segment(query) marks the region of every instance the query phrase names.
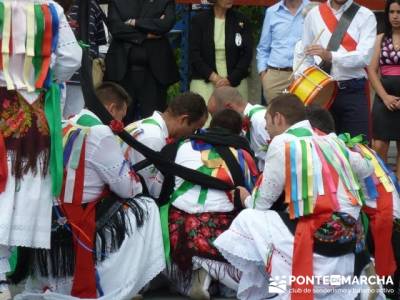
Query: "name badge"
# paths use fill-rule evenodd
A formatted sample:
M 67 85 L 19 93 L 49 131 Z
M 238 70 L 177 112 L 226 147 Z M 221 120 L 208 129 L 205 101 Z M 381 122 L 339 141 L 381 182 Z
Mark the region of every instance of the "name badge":
M 241 46 L 242 44 L 242 37 L 240 33 L 236 33 L 235 38 L 235 43 L 237 47 Z

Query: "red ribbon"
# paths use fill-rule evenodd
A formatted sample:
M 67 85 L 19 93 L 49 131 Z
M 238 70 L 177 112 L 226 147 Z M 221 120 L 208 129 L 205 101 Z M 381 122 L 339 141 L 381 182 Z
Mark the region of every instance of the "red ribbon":
M 332 194 L 326 187 L 325 195 L 318 196 L 315 206 L 313 215 L 300 218 L 297 225 L 294 240 L 293 258 L 292 267 L 292 274 L 296 279 L 300 276 L 311 278 L 313 275 L 313 265 L 314 243 L 314 234 L 318 228 L 330 219 L 334 211 L 334 202 L 332 198 Z M 291 296 L 292 300 L 314 300 L 313 286 L 310 282 L 306 282 L 302 285 L 295 281 L 292 287 L 294 291 Z M 336 184 L 338 183 L 338 176 L 336 171 L 332 168 L 330 168 L 333 179 Z M 325 187 L 330 186 L 325 183 Z
M 377 187 L 378 194 L 379 196 L 377 200 L 377 208 L 364 207 L 363 209 L 369 217 L 370 221 L 370 228 L 372 232 L 374 243 L 376 267 L 376 273 L 380 276 L 391 276 L 396 270 L 396 262 L 394 256 L 392 244 L 393 216 L 393 200 L 392 193 L 386 191 L 382 183 L 380 183 Z
M 44 15 L 45 28 L 42 46 L 42 53 L 43 59 L 41 69 L 36 82 L 35 87 L 38 88 L 42 88 L 43 84 L 46 79 L 48 71 L 50 66 L 51 56 L 52 33 L 52 22 L 51 13 L 48 5 L 40 5 Z
M 8 175 L 7 153 L 7 151 L 3 136 L 0 132 L 0 193 L 4 192 L 6 187 Z
M 330 8 L 327 3 L 324 3 L 319 5 L 319 10 L 322 18 L 327 27 L 331 33 L 333 33 L 338 25 L 338 21 Z M 357 42 L 347 33 L 345 33 L 344 37 L 341 43 L 341 44 L 348 52 L 356 50 L 357 46 Z

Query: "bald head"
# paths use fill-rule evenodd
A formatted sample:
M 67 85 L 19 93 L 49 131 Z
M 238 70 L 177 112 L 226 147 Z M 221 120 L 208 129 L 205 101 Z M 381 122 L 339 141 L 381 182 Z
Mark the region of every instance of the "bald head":
M 211 115 L 213 115 L 218 112 L 224 109 L 231 109 L 236 111 L 242 114 L 247 104 L 247 100 L 243 98 L 237 89 L 233 87 L 227 86 L 222 86 L 224 87 L 219 87 L 215 89 L 209 100 L 208 106 L 208 110 Z

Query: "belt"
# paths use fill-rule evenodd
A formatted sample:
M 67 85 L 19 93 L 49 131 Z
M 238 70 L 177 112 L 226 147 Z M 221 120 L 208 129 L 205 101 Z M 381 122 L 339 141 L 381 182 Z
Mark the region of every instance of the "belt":
M 268 66 L 267 69 L 270 69 L 280 71 L 291 72 L 293 71 L 292 67 L 287 67 L 281 68 L 270 66 Z

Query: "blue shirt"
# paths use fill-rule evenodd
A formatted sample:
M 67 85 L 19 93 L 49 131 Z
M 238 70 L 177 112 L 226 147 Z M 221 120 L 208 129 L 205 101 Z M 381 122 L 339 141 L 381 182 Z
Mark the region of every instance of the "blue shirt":
M 260 41 L 257 47 L 257 68 L 259 73 L 266 70 L 268 66 L 279 68 L 283 68 L 292 67 L 293 63 L 294 49 L 296 42 L 302 38 L 303 24 L 304 20 L 302 14 L 303 7 L 308 4 L 309 0 L 304 0 L 294 16 L 292 15 L 288 8 L 284 5 L 284 0 L 282 0 L 266 10 Z

